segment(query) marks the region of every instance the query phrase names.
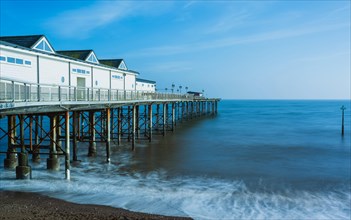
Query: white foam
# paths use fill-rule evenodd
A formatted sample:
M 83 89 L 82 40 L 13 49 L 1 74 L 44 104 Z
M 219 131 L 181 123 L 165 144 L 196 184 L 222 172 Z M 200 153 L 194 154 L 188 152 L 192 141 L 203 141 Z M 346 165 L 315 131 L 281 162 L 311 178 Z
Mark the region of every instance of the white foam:
M 329 190 L 312 192 L 288 189 L 282 192 L 274 192 L 267 190 L 251 191 L 243 181 L 232 181 L 208 178 L 192 177 L 170 178 L 164 170 L 155 171 L 146 174 L 120 171 L 121 165 L 115 164 L 94 163 L 92 167 L 90 162 L 85 161 L 72 169 L 72 181 L 65 181 L 63 172 L 49 172 L 44 169 L 44 165 L 38 166 L 33 174 L 33 180 L 21 181 L 15 180 L 14 171 L 5 171 L 0 174 L 1 181 L 0 189 L 7 190 L 32 191 L 78 203 L 99 204 L 125 208 L 130 210 L 167 215 L 189 216 L 198 219 L 321 219 L 350 219 L 350 209 L 349 204 L 351 196 L 348 186 Z

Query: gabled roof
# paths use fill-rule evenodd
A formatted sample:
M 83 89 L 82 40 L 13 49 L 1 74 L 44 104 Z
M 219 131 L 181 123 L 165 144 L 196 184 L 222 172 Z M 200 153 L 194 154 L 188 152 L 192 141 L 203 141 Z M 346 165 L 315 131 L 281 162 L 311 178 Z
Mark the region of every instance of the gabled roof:
M 81 60 L 85 61 L 93 50 L 66 50 L 64 51 L 56 51 L 56 53 L 70 57 Z
M 123 61 L 123 59 L 102 59 L 104 60 L 99 59 L 99 62 L 102 64 L 113 67 L 118 68 L 119 68 L 120 65 Z
M 32 48 L 42 37 L 46 37 L 43 35 L 28 35 L 26 36 L 6 36 L 0 37 L 0 40 L 3 41 L 17 45 L 28 48 Z
M 149 80 L 138 78 L 136 78 L 136 82 L 140 82 L 152 84 L 156 84 L 156 81 Z

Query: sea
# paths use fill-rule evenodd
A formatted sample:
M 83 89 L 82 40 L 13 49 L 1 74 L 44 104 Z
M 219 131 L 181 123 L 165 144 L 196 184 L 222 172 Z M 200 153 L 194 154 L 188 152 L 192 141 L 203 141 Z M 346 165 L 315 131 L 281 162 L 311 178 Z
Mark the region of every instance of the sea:
M 131 151 L 131 145 L 126 141 L 120 146 L 112 145 L 111 163 L 106 163 L 104 144 L 98 144 L 98 157 L 87 158 L 88 146 L 82 142 L 79 146 L 78 162 L 72 163 L 70 181 L 64 180 L 63 157 L 60 172 L 46 171 L 46 160 L 43 154 L 41 164 L 31 164 L 33 171 L 31 180 L 16 180 L 14 170 L 3 170 L 4 154 L 0 155 L 0 190 L 11 190 L 33 192 L 77 203 L 106 205 L 136 211 L 166 215 L 191 217 L 195 219 L 351 219 L 351 195 L 350 168 L 351 160 L 350 147 L 351 125 L 351 111 L 350 100 L 221 100 L 218 106 L 218 115 L 208 116 L 178 123 L 175 132 L 168 132 L 165 137 L 155 134 L 153 142 L 138 139 L 135 152 Z M 345 115 L 345 135 L 341 136 L 342 105 L 346 106 Z M 6 143 L 2 139 L 1 151 L 5 151 Z

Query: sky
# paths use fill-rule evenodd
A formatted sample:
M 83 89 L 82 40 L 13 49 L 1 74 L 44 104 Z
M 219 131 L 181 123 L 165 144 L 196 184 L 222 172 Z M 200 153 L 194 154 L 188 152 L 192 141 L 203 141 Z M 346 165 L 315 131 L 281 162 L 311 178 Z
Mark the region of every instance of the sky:
M 93 49 L 99 59 L 123 58 L 128 68 L 139 72 L 141 78 L 157 81 L 157 91 L 169 91 L 173 82 L 178 89 L 181 85 L 183 93 L 186 86 L 192 91 L 205 91 L 205 96 L 227 99 L 351 99 L 350 83 L 350 31 L 351 9 L 349 0 L 343 1 L 229 1 L 74 1 L 63 0 L 38 1 L 0 0 L 0 36 L 44 34 L 56 50 Z

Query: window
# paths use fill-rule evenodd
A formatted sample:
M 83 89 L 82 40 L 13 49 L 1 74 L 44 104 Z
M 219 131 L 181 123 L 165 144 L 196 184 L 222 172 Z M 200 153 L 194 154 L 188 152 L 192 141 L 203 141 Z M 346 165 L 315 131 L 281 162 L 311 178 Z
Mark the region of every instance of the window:
M 81 70 L 82 73 L 85 74 L 85 70 Z
M 94 63 L 98 63 L 98 62 L 95 55 L 92 53 L 91 54 L 87 59 L 87 61 L 93 62 Z
M 77 69 L 78 74 L 79 73 L 82 73 L 82 70 L 81 69 Z
M 6 61 L 6 57 L 2 56 L 0 56 L 0 61 Z
M 95 81 L 95 85 L 97 86 L 98 85 L 98 81 Z
M 15 58 L 11 57 L 7 57 L 7 62 L 10 63 L 15 63 Z
M 87 74 L 90 74 L 90 71 L 86 71 Z
M 127 68 L 124 62 L 125 61 L 122 61 L 119 66 L 119 69 L 122 69 L 127 70 Z
M 65 81 L 65 77 L 63 75 L 61 78 L 61 82 L 64 83 Z
M 20 59 L 16 58 L 16 64 L 23 64 L 23 59 Z
M 25 60 L 25 65 L 31 65 L 31 61 Z
M 74 69 L 71 71 L 76 72 L 77 72 L 77 69 Z
M 36 49 L 52 53 L 54 53 L 54 52 L 51 48 L 49 44 L 46 40 L 45 38 L 41 40 L 40 43 L 33 49 Z
M 41 41 L 36 48 L 37 49 L 44 50 L 44 41 Z

